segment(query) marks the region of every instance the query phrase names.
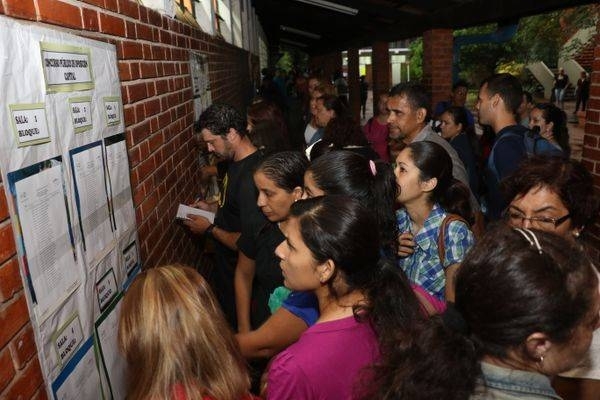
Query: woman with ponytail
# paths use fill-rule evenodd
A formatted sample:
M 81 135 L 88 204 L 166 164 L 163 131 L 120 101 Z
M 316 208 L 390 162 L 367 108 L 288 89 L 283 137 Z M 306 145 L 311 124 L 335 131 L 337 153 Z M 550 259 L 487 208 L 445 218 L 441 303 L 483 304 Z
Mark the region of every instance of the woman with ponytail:
M 376 368 L 370 392 L 363 395 L 365 399 L 456 400 L 527 399 L 531 400 L 560 399 L 550 384 L 550 377 L 574 367 L 584 358 L 590 345 L 593 331 L 598 327 L 600 304 L 597 273 L 585 255 L 577 245 L 551 233 L 500 225 L 485 235 L 465 259 L 456 277 L 456 301 L 454 307 L 449 307 L 443 319 L 438 316 L 412 325 L 412 332 L 386 354 Z
M 377 222 L 373 214 L 357 200 L 343 196 L 324 196 L 299 201 L 293 204 L 289 221 L 283 229 L 286 240 L 276 249 L 286 286 L 292 290 L 313 292 L 317 299 L 320 316 L 316 323 L 303 333 L 299 340 L 275 358 L 268 373 L 267 399 L 349 399 L 357 396 L 371 378 L 363 370 L 396 345 L 398 336 L 416 322 L 423 318 L 417 301 L 404 275 L 382 257 Z
M 437 311 L 443 310 L 445 301 L 454 301 L 454 290 L 453 279 L 466 253 L 474 243 L 473 235 L 469 227 L 473 220 L 473 214 L 470 207 L 468 187 L 452 177 L 452 160 L 442 146 L 432 142 L 425 141 L 410 143 L 397 157 L 395 170 L 398 193 L 397 201 L 403 206 L 397 213 L 397 220 L 399 235 L 399 264 L 412 283 L 424 289 L 422 296 L 426 297 Z

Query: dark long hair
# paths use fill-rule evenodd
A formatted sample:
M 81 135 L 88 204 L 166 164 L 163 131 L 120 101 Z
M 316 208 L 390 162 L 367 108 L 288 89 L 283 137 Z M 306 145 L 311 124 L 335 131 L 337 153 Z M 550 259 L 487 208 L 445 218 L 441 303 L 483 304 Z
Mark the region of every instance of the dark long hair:
M 394 174 L 391 166 L 383 161 L 372 162 L 361 155 L 347 151 L 332 151 L 321 156 L 311 163 L 306 171 L 311 173 L 315 184 L 328 195 L 346 195 L 361 201 L 373 214 L 378 225 L 378 234 L 383 247 L 390 250 L 392 254 L 396 254 L 395 250 L 398 230 L 394 212 L 394 206 L 397 192 Z M 371 168 L 371 162 L 374 167 L 374 173 Z
M 382 257 L 377 222 L 371 210 L 364 206 L 359 200 L 346 196 L 327 195 L 298 201 L 291 206 L 291 217 L 296 217 L 299 221 L 301 236 L 317 262 L 322 263 L 330 259 L 336 264 L 336 272 L 346 283 L 348 291 L 361 290 L 366 294 L 367 304 L 355 304 L 355 314 L 359 318 L 366 318 L 373 324 L 383 350 L 396 345 L 397 337 L 415 321 L 423 318 L 420 307 L 410 287 L 408 280 L 402 271 L 388 261 L 386 257 Z M 334 298 L 345 294 L 336 292 L 330 283 L 330 291 Z
M 567 124 L 567 115 L 562 109 L 551 103 L 541 103 L 534 106 L 542 112 L 542 117 L 546 123 L 553 122 L 553 134 L 555 139 L 564 152 L 567 158 L 570 156 L 571 150 L 569 142 L 569 134 Z
M 446 318 L 444 325 L 440 316 L 414 326 L 412 334 L 383 358 L 381 365 L 376 368 L 376 376 L 369 398 L 384 399 L 420 399 L 467 400 L 474 390 L 477 378 L 481 373 L 479 362 L 484 355 L 505 359 L 509 350 L 517 351 L 524 360 L 537 361 L 538 355 L 529 353 L 525 345 L 527 337 L 534 332 L 543 332 L 555 343 L 561 344 L 570 341 L 574 331 L 590 313 L 598 283 L 593 267 L 582 251 L 554 234 L 538 231 L 528 231 L 538 240 L 541 251 L 519 232 L 504 225 L 500 225 L 488 232 L 467 256 L 458 272 L 456 280 L 456 303 L 451 312 L 456 318 Z
M 478 157 L 480 157 L 481 153 L 479 146 L 479 141 L 476 134 L 473 126 L 469 125 L 466 108 L 458 106 L 450 106 L 443 112 L 449 114 L 452 118 L 455 124 L 462 124 L 462 130 L 467 136 L 468 140 L 472 153 Z
M 407 147 L 411 152 L 411 157 L 414 163 L 420 172 L 420 179 L 423 181 L 435 178 L 437 179 L 437 184 L 430 196 L 430 201 L 439 203 L 446 212 L 457 214 L 472 224 L 474 220 L 473 210 L 471 208 L 469 198 L 470 196 L 468 187 L 461 182 L 453 178 L 452 171 L 452 160 L 444 148 L 440 145 L 436 143 L 427 141 L 412 142 Z
M 359 123 L 355 121 L 353 117 L 349 116 L 340 116 L 332 119 L 324 129 L 324 133 L 322 141 L 331 144 L 335 148 L 340 149 L 346 146 L 366 146 L 370 145 L 361 128 Z

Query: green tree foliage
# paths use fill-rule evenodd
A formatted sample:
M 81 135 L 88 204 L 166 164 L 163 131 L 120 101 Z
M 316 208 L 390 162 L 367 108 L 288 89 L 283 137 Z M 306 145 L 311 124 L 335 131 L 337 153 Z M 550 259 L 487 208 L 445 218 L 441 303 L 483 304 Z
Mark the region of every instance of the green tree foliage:
M 579 29 L 593 26 L 596 22 L 599 14 L 600 6 L 596 5 L 588 5 L 521 18 L 515 35 L 511 40 L 500 43 L 485 43 L 462 46 L 459 60 L 460 78 L 476 84 L 486 77 L 495 72 L 509 72 L 521 75 L 523 66 L 534 61 L 542 61 L 552 68 L 557 66 L 561 50 L 567 39 Z M 483 34 L 493 32 L 498 28 L 495 24 L 455 30 L 455 36 Z M 585 44 L 577 43 L 573 45 L 585 46 Z
M 411 42 L 409 47 L 410 49 L 410 58 L 409 56 L 411 80 L 422 80 L 423 70 L 422 68 L 423 64 L 423 40 L 421 36 Z

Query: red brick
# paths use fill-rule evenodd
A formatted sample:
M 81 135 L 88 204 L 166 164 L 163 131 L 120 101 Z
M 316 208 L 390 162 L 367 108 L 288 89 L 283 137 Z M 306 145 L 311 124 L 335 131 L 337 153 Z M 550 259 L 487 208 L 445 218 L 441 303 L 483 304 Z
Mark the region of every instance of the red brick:
M 144 58 L 142 47 L 142 45 L 134 41 L 123 41 L 118 48 L 120 49 L 120 54 L 118 55 L 120 59 L 140 59 Z
M 14 380 L 5 393 L 7 399 L 29 399 L 38 389 L 43 383 L 42 373 L 37 358 L 28 364 L 21 374 Z
M 104 0 L 105 4 L 105 8 L 112 11 L 118 11 L 118 7 L 117 0 Z
M 10 352 L 6 349 L 0 353 L 0 392 L 8 385 L 15 375 L 15 371 L 11 357 Z
M 131 76 L 130 65 L 128 62 L 120 61 L 118 63 L 119 77 L 121 81 L 121 82 L 131 80 L 132 78 Z
M 132 84 L 127 86 L 127 98 L 126 102 L 130 104 L 140 100 L 144 98 L 148 97 L 146 86 L 144 82 L 140 83 Z
M 150 24 L 155 26 L 157 27 L 161 27 L 162 25 L 162 21 L 161 14 L 157 11 L 150 9 L 148 9 L 148 19 Z
M 135 23 L 131 21 L 125 21 L 126 27 L 126 37 L 132 39 L 136 39 L 137 37 L 136 29 L 135 27 Z
M 147 178 L 150 174 L 154 170 L 156 166 L 155 165 L 154 158 L 148 158 L 148 159 L 139 164 L 136 170 L 138 174 L 140 180 L 142 181 Z
M 153 116 L 160 112 L 160 100 L 158 99 L 153 99 L 144 103 L 145 113 L 145 117 L 147 118 L 148 117 Z
M 130 126 L 134 124 L 136 122 L 135 113 L 134 107 L 129 106 L 125 106 L 124 109 L 124 114 L 125 126 Z
M 150 128 L 149 122 L 148 121 L 144 121 L 144 122 L 132 128 L 131 131 L 132 141 L 131 145 L 134 146 L 139 143 L 145 138 L 148 136 Z
M 94 5 L 100 7 L 104 8 L 105 4 L 104 0 L 80 0 L 86 3 Z
M 134 19 L 139 19 L 140 15 L 139 11 L 139 7 L 136 1 L 130 0 L 118 0 L 119 10 L 119 12 L 133 18 Z
M 79 29 L 83 28 L 80 8 L 57 0 L 46 0 L 38 2 L 39 14 L 41 21 L 63 26 Z
M 37 18 L 34 2 L 33 0 L 7 0 L 4 2 L 5 6 L 5 14 L 9 16 L 32 20 L 36 20 Z
M 36 353 L 36 346 L 33 333 L 31 326 L 28 326 L 24 331 L 19 334 L 16 338 L 12 340 L 10 346 L 14 361 L 18 369 L 22 369 L 26 364 Z
M 4 302 L 13 297 L 14 294 L 21 290 L 22 286 L 22 282 L 21 277 L 19 273 L 19 268 L 18 263 L 16 258 L 12 258 L 11 260 L 0 266 L 0 302 Z
M 6 260 L 10 257 L 15 254 L 16 251 L 13 234 L 12 227 L 9 221 L 5 223 L 0 224 L 0 264 Z
M 154 135 L 149 139 L 150 152 L 153 152 L 157 150 L 164 144 L 164 140 L 162 134 L 159 133 Z
M 108 14 L 100 13 L 100 32 L 122 37 L 125 36 L 125 25 L 123 19 Z
M 3 187 L 0 183 L 0 221 L 1 221 L 9 217 L 9 213 L 8 209 L 7 200 L 5 194 L 5 190 L 4 192 Z
M 98 31 L 99 29 L 98 11 L 87 8 L 83 8 L 82 10 L 83 28 L 90 31 Z
M 140 70 L 141 78 L 153 78 L 157 76 L 156 65 L 155 63 L 151 62 L 143 62 L 141 63 L 140 64 Z
M 10 340 L 29 320 L 29 316 L 25 298 L 23 295 L 17 295 L 11 302 L 7 303 L 5 307 L 0 311 L 0 325 L 2 328 L 0 331 L 0 348 L 4 347 Z
M 153 40 L 153 36 L 152 27 L 148 25 L 139 23 L 137 23 L 136 26 L 136 34 L 138 39 L 143 39 L 148 41 L 152 41 Z
M 143 218 L 146 218 L 149 214 L 153 212 L 155 208 L 157 203 L 157 199 L 156 192 L 152 192 L 140 205 L 140 207 L 142 214 Z

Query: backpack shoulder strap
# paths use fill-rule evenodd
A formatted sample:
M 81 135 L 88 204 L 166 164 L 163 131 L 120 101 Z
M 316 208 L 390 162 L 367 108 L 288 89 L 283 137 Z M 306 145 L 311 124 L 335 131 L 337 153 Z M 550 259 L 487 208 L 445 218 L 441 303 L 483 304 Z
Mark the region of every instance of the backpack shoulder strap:
M 440 225 L 440 229 L 438 237 L 438 253 L 441 265 L 444 261 L 445 255 L 445 243 L 446 231 L 449 224 L 454 221 L 460 221 L 464 223 L 468 226 L 470 225 L 465 219 L 460 216 L 456 214 L 448 213 Z

